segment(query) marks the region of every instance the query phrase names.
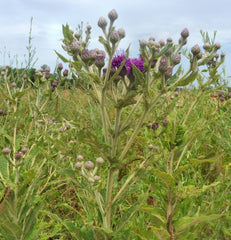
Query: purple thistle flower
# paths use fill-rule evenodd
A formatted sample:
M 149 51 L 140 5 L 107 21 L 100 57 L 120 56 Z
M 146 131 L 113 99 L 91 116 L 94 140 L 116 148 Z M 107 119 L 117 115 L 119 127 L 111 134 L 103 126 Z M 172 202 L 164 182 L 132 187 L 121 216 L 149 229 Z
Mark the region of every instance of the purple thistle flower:
M 121 65 L 126 56 L 126 54 L 123 50 L 121 53 L 122 54 L 118 54 L 113 57 L 111 67 L 114 68 L 118 69 Z
M 160 123 L 156 122 L 152 124 L 152 128 L 153 130 L 157 130 L 159 126 L 159 124 Z
M 125 65 L 127 69 L 127 74 L 129 74 L 133 66 L 133 64 L 142 72 L 146 71 L 145 70 L 144 65 L 143 67 L 144 61 L 143 59 L 138 59 L 136 58 L 132 59 L 128 58 L 125 63 Z

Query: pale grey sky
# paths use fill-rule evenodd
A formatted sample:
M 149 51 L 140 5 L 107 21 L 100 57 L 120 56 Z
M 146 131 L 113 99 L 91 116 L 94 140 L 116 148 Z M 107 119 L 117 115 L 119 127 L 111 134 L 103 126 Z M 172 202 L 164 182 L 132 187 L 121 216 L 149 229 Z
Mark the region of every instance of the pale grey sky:
M 101 35 L 101 29 L 97 26 L 97 22 L 100 16 L 107 17 L 108 12 L 112 9 L 116 9 L 119 15 L 115 24 L 118 28 L 123 27 L 126 32 L 126 37 L 121 43 L 121 48 L 126 48 L 131 42 L 131 52 L 138 55 L 139 51 L 138 46 L 138 39 L 147 39 L 153 35 L 157 40 L 164 39 L 171 36 L 176 43 L 182 29 L 188 27 L 190 34 L 188 48 L 197 43 L 201 46 L 202 40 L 200 33 L 201 29 L 212 34 L 214 30 L 217 30 L 217 41 L 222 44 L 222 51 L 226 53 L 226 68 L 227 74 L 231 75 L 231 70 L 227 69 L 231 67 L 231 0 L 210 1 L 206 0 L 133 0 L 117 0 L 115 1 L 107 0 L 28 0 L 0 0 L 1 4 L 0 11 L 0 65 L 9 64 L 8 56 L 4 57 L 4 53 L 9 53 L 12 60 L 16 54 L 18 57 L 19 65 L 24 62 L 24 56 L 27 52 L 26 48 L 28 41 L 30 22 L 30 18 L 33 17 L 32 43 L 36 49 L 38 60 L 36 67 L 38 68 L 44 64 L 48 64 L 52 70 L 55 66 L 57 58 L 54 49 L 63 53 L 61 46 L 62 30 L 62 24 L 68 23 L 73 30 L 82 22 L 92 25 L 92 37 L 90 47 L 101 47 L 97 40 L 99 35 Z

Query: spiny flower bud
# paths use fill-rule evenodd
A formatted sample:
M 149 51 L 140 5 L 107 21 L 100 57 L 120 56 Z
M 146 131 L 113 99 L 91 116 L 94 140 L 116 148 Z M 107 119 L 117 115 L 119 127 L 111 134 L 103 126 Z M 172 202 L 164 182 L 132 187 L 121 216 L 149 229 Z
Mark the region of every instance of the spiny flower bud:
M 173 65 L 176 65 L 180 63 L 181 59 L 181 55 L 180 54 L 176 54 L 172 57 L 172 61 Z
M 65 77 L 68 76 L 68 70 L 66 68 L 63 72 L 63 76 Z
M 78 53 L 80 49 L 80 46 L 78 42 L 76 41 L 74 41 L 71 43 L 70 50 L 72 53 Z
M 170 65 L 167 69 L 166 73 L 165 74 L 166 79 L 170 78 L 172 76 L 172 72 L 173 70 L 171 66 Z
M 14 159 L 20 160 L 22 156 L 21 152 L 17 152 L 14 157 L 16 158 Z
M 25 147 L 24 146 L 21 150 L 24 155 L 26 153 L 28 149 Z
M 113 30 L 110 36 L 110 40 L 112 44 L 114 44 L 119 41 L 120 37 L 119 36 L 118 31 L 114 30 L 114 32 Z
M 168 64 L 166 60 L 164 59 L 166 58 L 162 58 L 159 65 L 159 70 L 162 74 L 163 73 L 167 72 L 168 68 Z
M 8 148 L 3 148 L 2 151 L 2 153 L 6 155 L 10 153 L 10 149 Z
M 198 44 L 194 45 L 191 49 L 191 51 L 194 56 L 200 53 L 201 52 L 200 48 Z
M 57 87 L 58 86 L 58 82 L 59 81 L 55 80 L 52 82 L 52 87 Z
M 160 46 L 161 47 L 165 46 L 165 41 L 161 39 L 159 42 Z
M 220 97 L 224 95 L 223 91 L 219 91 L 218 94 L 219 98 Z
M 142 49 L 144 49 L 148 44 L 149 43 L 145 40 L 140 40 L 139 42 L 141 50 Z
M 168 123 L 167 119 L 163 119 L 162 122 L 163 126 L 167 127 L 166 126 L 168 125 Z
M 154 147 L 154 145 L 153 144 L 149 144 L 148 147 L 149 149 L 153 149 Z
M 94 167 L 94 163 L 91 161 L 87 161 L 84 166 L 85 166 L 86 169 L 92 169 Z
M 94 180 L 96 181 L 100 181 L 101 179 L 101 177 L 96 175 L 95 177 L 94 175 Z
M 152 128 L 153 130 L 157 130 L 159 126 L 159 124 L 160 123 L 156 122 L 152 124 Z
M 225 101 L 226 99 L 224 95 L 223 94 L 220 98 L 219 97 L 220 101 Z
M 209 44 L 208 42 L 204 44 L 203 47 L 205 51 L 209 51 L 211 48 L 210 42 Z
M 98 157 L 96 160 L 96 162 L 100 165 L 104 163 L 104 159 L 102 157 Z
M 98 25 L 102 30 L 106 30 L 105 29 L 107 25 L 107 21 L 104 17 L 100 17 L 98 21 Z
M 170 36 L 168 39 L 167 37 L 167 44 L 169 44 L 173 42 L 173 40 Z
M 101 69 L 105 64 L 105 57 L 102 55 L 96 55 L 95 64 L 97 67 Z
M 183 46 L 184 45 L 187 43 L 187 39 L 185 39 L 182 37 L 180 37 L 178 43 L 179 41 L 179 44 Z
M 14 82 L 12 82 L 11 85 L 12 87 L 16 87 L 16 83 Z
M 76 162 L 75 165 L 76 168 L 79 169 L 82 167 L 83 163 L 81 162 Z
M 63 64 L 61 63 L 59 63 L 57 68 L 59 68 L 57 69 L 61 71 L 63 68 Z
M 122 39 L 124 38 L 126 34 L 125 35 L 125 30 L 123 28 L 119 28 L 121 29 L 118 29 L 118 33 L 121 40 Z
M 186 39 L 189 35 L 189 30 L 186 28 L 184 28 L 181 33 L 181 37 L 184 39 Z
M 0 109 L 0 116 L 2 116 L 6 115 L 6 111 L 2 109 Z
M 77 40 L 79 40 L 80 36 L 81 38 L 81 33 L 77 32 L 74 34 L 74 35 Z
M 82 155 L 78 155 L 77 158 L 78 161 L 83 161 L 83 156 Z
M 219 50 L 221 48 L 221 44 L 217 42 L 217 43 L 214 44 L 214 48 L 215 50 Z
M 112 23 L 113 22 L 118 18 L 118 15 L 115 9 L 111 10 L 108 14 L 108 17 Z
M 50 78 L 50 72 L 45 72 L 45 78 L 48 79 Z
M 231 92 L 228 93 L 228 98 L 231 98 Z
M 89 61 L 90 59 L 90 53 L 88 49 L 83 49 L 81 54 L 81 58 L 85 63 Z

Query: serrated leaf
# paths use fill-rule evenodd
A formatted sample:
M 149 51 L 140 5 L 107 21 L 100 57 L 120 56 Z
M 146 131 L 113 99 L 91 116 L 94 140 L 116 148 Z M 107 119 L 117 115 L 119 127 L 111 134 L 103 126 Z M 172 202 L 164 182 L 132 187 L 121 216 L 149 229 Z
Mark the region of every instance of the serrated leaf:
M 212 214 L 212 215 L 205 216 L 207 215 L 194 216 L 192 217 L 186 216 L 178 220 L 174 225 L 176 232 L 176 237 L 177 237 L 184 233 L 184 230 L 191 227 L 199 224 L 204 222 L 208 222 L 211 221 L 216 220 L 224 216 L 223 214 Z
M 162 213 L 161 209 L 160 209 L 156 207 L 152 207 L 148 205 L 149 206 L 143 206 L 140 208 L 140 212 L 141 211 L 145 212 L 157 218 L 165 224 L 167 223 L 166 217 L 162 215 Z
M 161 50 L 161 52 L 154 57 L 157 58 L 158 58 L 166 53 L 173 45 L 173 43 L 171 43 L 169 44 Z
M 154 175 L 160 178 L 165 184 L 168 188 L 173 188 L 175 185 L 175 181 L 173 176 L 165 172 L 161 171 L 158 169 L 153 169 L 153 171 Z
M 55 50 L 55 52 L 58 56 L 64 63 L 68 63 L 69 61 L 62 55 Z
M 9 163 L 5 156 L 6 155 L 1 155 L 0 160 L 0 178 L 5 179 L 9 178 L 8 177 L 8 165 Z
M 159 228 L 152 226 L 150 226 L 150 227 L 152 231 L 156 236 L 156 238 L 157 236 L 159 240 L 169 240 L 170 238 L 170 236 L 167 230 L 163 227 L 159 227 Z
M 69 27 L 69 26 L 67 23 L 66 26 L 62 25 L 62 30 L 65 41 L 66 39 L 68 42 L 72 42 L 74 39 L 73 35 L 70 30 Z

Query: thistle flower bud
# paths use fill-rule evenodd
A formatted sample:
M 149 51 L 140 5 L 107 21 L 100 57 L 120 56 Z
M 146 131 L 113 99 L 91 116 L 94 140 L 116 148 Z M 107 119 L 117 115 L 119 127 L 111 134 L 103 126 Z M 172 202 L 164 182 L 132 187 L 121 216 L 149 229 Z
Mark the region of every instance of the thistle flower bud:
M 180 63 L 181 59 L 181 55 L 180 54 L 176 54 L 172 57 L 172 61 L 173 65 L 176 65 Z
M 59 81 L 55 80 L 52 82 L 52 87 L 57 87 L 58 86 L 58 82 Z
M 97 164 L 102 165 L 104 163 L 104 159 L 102 157 L 98 157 L 96 160 Z
M 16 160 L 20 160 L 22 157 L 22 156 L 21 152 L 17 152 L 14 156 Z
M 46 65 L 45 72 L 50 72 L 50 68 L 51 67 L 47 66 Z
M 167 44 L 169 44 L 173 42 L 173 40 L 170 36 L 168 39 L 167 37 Z
M 101 179 L 101 177 L 96 175 L 95 177 L 94 175 L 94 180 L 96 181 L 100 181 Z
M 170 65 L 167 69 L 166 73 L 165 74 L 166 79 L 170 78 L 172 76 L 172 72 L 173 70 L 171 66 Z
M 148 44 L 149 43 L 145 40 L 140 40 L 139 42 L 141 50 L 142 49 L 144 49 Z
M 161 47 L 165 46 L 165 41 L 161 39 L 159 42 L 160 46 Z
M 93 57 L 91 56 L 92 54 L 92 52 L 91 52 L 87 49 L 83 49 L 81 55 L 81 59 L 86 63 Z
M 89 183 L 94 183 L 95 182 L 94 178 L 90 177 L 87 179 Z
M 0 116 L 2 116 L 6 115 L 6 111 L 2 109 L 0 109 Z
M 211 48 L 210 42 L 209 44 L 208 42 L 203 45 L 203 49 L 206 51 L 209 51 Z
M 231 98 L 231 92 L 228 93 L 228 98 Z
M 96 55 L 95 64 L 97 67 L 101 69 L 105 64 L 105 57 L 102 55 Z
M 45 78 L 48 79 L 50 78 L 50 72 L 45 72 Z
M 63 72 L 63 76 L 66 77 L 68 76 L 68 70 L 66 68 Z
M 181 37 L 184 39 L 186 39 L 189 35 L 189 30 L 186 28 L 184 28 L 181 33 Z
M 154 145 L 153 144 L 149 144 L 148 147 L 149 149 L 153 149 L 154 147 Z
M 162 58 L 159 65 L 159 70 L 162 74 L 163 73 L 167 72 L 168 68 L 168 64 L 166 60 L 164 59 L 166 58 Z
M 121 40 L 122 39 L 124 38 L 126 34 L 125 35 L 125 30 L 123 28 L 119 28 L 121 29 L 118 29 L 118 33 Z
M 75 54 L 79 52 L 80 48 L 80 46 L 78 42 L 77 41 L 73 41 L 71 44 L 70 49 L 71 52 Z
M 111 10 L 108 14 L 108 17 L 112 23 L 113 22 L 118 18 L 118 15 L 115 9 Z
M 168 123 L 167 119 L 163 119 L 162 122 L 162 123 L 165 128 L 168 124 Z
M 81 33 L 77 32 L 74 34 L 74 35 L 77 40 L 79 40 L 80 36 L 81 38 Z
M 10 149 L 8 148 L 3 148 L 2 151 L 3 154 L 8 155 L 10 153 Z
M 63 64 L 61 63 L 59 63 L 57 69 L 61 71 L 63 68 Z
M 76 162 L 75 164 L 75 168 L 80 169 L 82 167 L 83 163 L 84 162 Z
M 21 150 L 24 155 L 28 150 L 26 147 L 23 147 Z
M 105 29 L 107 25 L 107 21 L 104 17 L 100 17 L 98 21 L 98 25 L 102 30 L 106 30 Z
M 223 94 L 221 97 L 220 95 L 220 99 L 219 97 L 220 101 L 222 101 L 222 102 L 226 100 L 225 96 Z
M 221 48 L 221 44 L 217 42 L 217 43 L 214 44 L 214 47 L 215 51 L 220 49 Z
M 87 31 L 90 32 L 92 28 L 91 25 L 87 25 Z
M 89 170 L 94 168 L 94 163 L 91 161 L 87 161 L 84 166 L 85 166 L 85 168 Z
M 11 85 L 12 87 L 16 87 L 16 83 L 14 82 L 12 82 Z
M 198 44 L 194 45 L 191 49 L 191 51 L 194 56 L 200 53 L 201 52 L 200 48 Z
M 26 81 L 28 77 L 27 74 L 24 74 L 22 78 L 23 81 Z
M 220 58 L 221 56 L 221 61 L 225 56 L 225 54 L 223 53 L 221 53 Z
M 183 45 L 181 46 L 186 45 L 187 41 L 187 39 L 185 39 L 182 37 L 180 37 L 178 41 L 180 45 Z
M 153 130 L 157 130 L 159 126 L 159 124 L 160 123 L 156 122 L 152 124 L 152 128 Z
M 110 36 L 110 40 L 112 44 L 114 44 L 119 41 L 120 37 L 119 36 L 118 31 L 114 30 L 114 32 L 113 30 Z
M 83 161 L 83 156 L 82 155 L 78 155 L 77 158 L 78 161 Z
M 219 91 L 218 94 L 219 98 L 220 97 L 224 95 L 223 91 Z

